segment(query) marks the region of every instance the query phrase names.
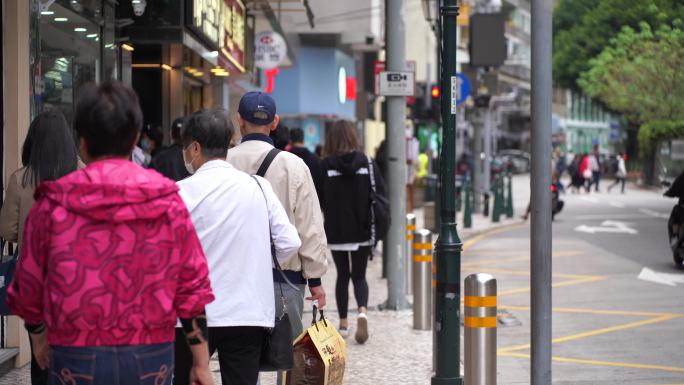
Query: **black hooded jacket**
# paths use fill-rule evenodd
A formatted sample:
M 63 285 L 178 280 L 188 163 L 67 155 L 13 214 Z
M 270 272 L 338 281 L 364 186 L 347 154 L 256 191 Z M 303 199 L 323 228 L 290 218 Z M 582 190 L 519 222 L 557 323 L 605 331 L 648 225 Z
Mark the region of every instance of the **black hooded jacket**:
M 356 151 L 339 156 L 326 157 L 322 161 L 323 186 L 320 198 L 325 220 L 325 230 L 327 238 L 329 244 L 365 243 L 371 239 L 371 186 L 368 169 L 368 160 L 364 153 Z M 372 160 L 377 192 L 382 195 L 386 195 L 384 181 L 376 163 Z

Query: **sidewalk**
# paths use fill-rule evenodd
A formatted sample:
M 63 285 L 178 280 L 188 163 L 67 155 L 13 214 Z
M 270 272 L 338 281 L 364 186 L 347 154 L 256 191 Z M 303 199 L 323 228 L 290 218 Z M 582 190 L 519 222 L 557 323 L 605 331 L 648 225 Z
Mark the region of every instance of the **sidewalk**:
M 416 331 L 412 329 L 412 309 L 396 311 L 380 311 L 377 307 L 387 299 L 387 280 L 382 278 L 382 259 L 379 252 L 375 256 L 368 266 L 367 278 L 370 291 L 368 316 L 369 320 L 370 338 L 366 344 L 360 345 L 355 342 L 353 337 L 356 321 L 356 305 L 353 293 L 353 286 L 350 284 L 350 319 L 352 327 L 351 335 L 347 342 L 347 365 L 345 373 L 345 384 L 356 385 L 429 384 L 432 373 L 432 331 Z M 529 201 L 529 175 L 521 175 L 513 177 L 514 217 L 509 219 L 502 215 L 500 223 L 492 223 L 491 218 L 484 217 L 480 214 L 473 214 L 473 225 L 471 229 L 463 229 L 463 210 L 457 214 L 458 234 L 463 242 L 472 239 L 481 233 L 503 227 L 521 223 L 520 217 L 525 211 Z M 328 302 L 325 314 L 337 327 L 338 323 L 337 307 L 335 299 L 335 288 L 336 271 L 331 259 L 329 271 L 323 280 Z M 28 365 L 20 369 L 16 369 L 0 378 L 0 385 L 30 385 L 30 370 Z M 262 375 L 261 385 L 275 385 L 275 374 L 267 373 Z M 215 385 L 221 385 L 216 356 L 211 364 L 214 371 Z M 416 210 L 418 229 L 424 226 L 422 209 Z M 303 318 L 306 326 L 311 315 L 309 307 Z M 407 296 L 408 301 L 412 302 L 411 296 Z

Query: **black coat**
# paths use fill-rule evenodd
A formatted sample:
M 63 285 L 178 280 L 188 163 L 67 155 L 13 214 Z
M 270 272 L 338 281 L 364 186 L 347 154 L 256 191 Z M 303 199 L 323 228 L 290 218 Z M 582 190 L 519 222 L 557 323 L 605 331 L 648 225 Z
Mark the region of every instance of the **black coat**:
M 178 182 L 190 176 L 185 167 L 182 154 L 183 149 L 181 144 L 174 144 L 159 151 L 153 158 L 149 167 L 157 171 L 168 178 Z
M 325 219 L 325 230 L 329 244 L 362 243 L 371 240 L 371 188 L 366 155 L 361 152 L 353 152 L 344 155 L 324 158 L 322 162 L 322 170 L 324 179 L 322 193 L 320 197 Z M 377 165 L 373 160 L 372 165 L 376 183 L 376 188 L 379 194 L 385 195 L 385 184 Z
M 323 186 L 323 175 L 321 167 L 321 161 L 319 157 L 304 147 L 292 147 L 291 152 L 301 158 L 305 163 L 308 167 L 311 173 L 315 188 L 320 200 L 321 195 Z

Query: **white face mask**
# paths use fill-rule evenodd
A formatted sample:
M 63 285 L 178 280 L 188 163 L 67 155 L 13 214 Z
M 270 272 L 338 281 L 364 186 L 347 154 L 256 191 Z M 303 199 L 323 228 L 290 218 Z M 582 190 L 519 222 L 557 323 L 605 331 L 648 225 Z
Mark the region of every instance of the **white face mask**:
M 187 150 L 193 144 L 191 143 L 188 147 L 184 148 L 182 152 L 182 155 L 185 167 L 189 174 L 194 174 L 196 170 L 194 170 L 192 163 L 195 161 L 196 157 L 194 158 L 189 162 L 187 162 L 186 158 L 185 153 Z

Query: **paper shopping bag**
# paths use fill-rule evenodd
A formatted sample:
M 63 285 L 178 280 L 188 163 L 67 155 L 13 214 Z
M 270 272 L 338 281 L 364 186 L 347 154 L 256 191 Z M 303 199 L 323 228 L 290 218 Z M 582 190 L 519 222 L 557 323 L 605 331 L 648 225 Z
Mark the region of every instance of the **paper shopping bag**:
M 294 342 L 294 367 L 284 375 L 286 385 L 343 385 L 343 380 L 346 361 L 346 343 L 331 322 L 325 319 L 322 310 L 320 320 L 316 322 L 317 310 L 314 306 L 314 320 L 311 326 L 302 333 Z

